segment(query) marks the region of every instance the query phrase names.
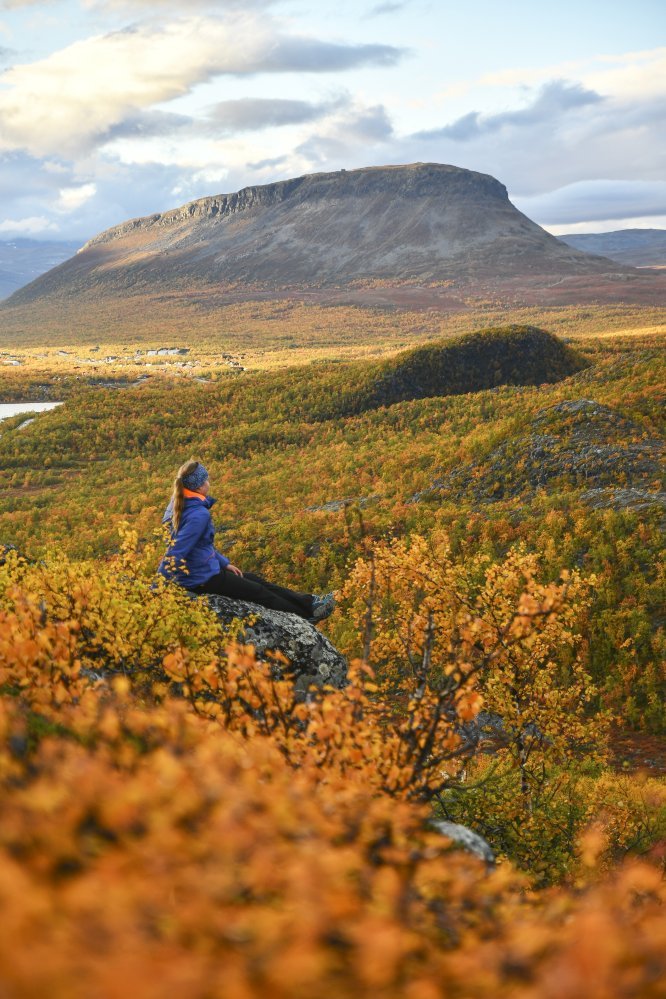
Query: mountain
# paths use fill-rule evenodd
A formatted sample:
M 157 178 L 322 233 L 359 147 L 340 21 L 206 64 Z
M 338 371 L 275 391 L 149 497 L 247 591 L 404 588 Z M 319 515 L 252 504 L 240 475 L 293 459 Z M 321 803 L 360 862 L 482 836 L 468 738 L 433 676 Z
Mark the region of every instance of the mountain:
M 617 271 L 618 266 L 568 247 L 523 215 L 509 201 L 506 188 L 493 177 L 448 165 L 416 163 L 310 175 L 264 186 L 249 187 L 233 194 L 207 197 L 168 212 L 128 221 L 93 238 L 72 258 L 12 296 L 11 305 L 25 304 L 53 296 L 60 298 L 90 292 L 103 295 L 243 286 L 267 289 L 341 287 L 376 281 L 392 283 L 514 278 L 541 274 L 566 277 Z
M 7 297 L 45 272 L 55 267 L 72 256 L 80 246 L 79 242 L 63 241 L 45 241 L 20 238 L 9 241 L 0 241 L 0 300 Z
M 558 237 L 561 241 L 574 248 L 590 254 L 600 255 L 623 264 L 633 266 L 662 267 L 666 266 L 666 229 L 628 229 L 604 233 L 569 234 Z

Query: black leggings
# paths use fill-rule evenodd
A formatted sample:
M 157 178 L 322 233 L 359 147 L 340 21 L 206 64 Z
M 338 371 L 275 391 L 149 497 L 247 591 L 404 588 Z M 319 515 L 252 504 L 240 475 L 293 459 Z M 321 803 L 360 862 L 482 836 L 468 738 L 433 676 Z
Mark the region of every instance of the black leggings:
M 239 576 L 228 570 L 223 570 L 199 586 L 192 588 L 192 592 L 217 594 L 237 599 L 253 602 L 270 609 L 294 613 L 305 618 L 311 617 L 313 608 L 313 595 L 296 591 L 268 582 L 258 575 L 249 572 Z

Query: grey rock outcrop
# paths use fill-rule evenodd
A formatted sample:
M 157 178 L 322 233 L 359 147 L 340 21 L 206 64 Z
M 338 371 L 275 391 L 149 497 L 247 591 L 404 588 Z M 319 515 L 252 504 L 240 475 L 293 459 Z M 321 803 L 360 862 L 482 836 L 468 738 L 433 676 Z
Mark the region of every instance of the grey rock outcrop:
M 269 609 L 256 604 L 210 594 L 208 601 L 222 623 L 227 626 L 237 619 L 246 622 L 238 639 L 241 643 L 253 646 L 259 659 L 265 658 L 269 652 L 279 652 L 286 656 L 292 666 L 286 670 L 294 676 L 296 691 L 304 694 L 310 686 L 343 688 L 346 684 L 348 665 L 345 658 L 315 626 L 297 615 Z
M 480 752 L 491 754 L 503 748 L 516 739 L 518 732 L 507 728 L 503 718 L 499 715 L 493 712 L 482 711 L 473 719 L 463 723 L 457 727 L 457 732 L 462 741 L 462 748 L 469 756 Z M 551 743 L 550 739 L 544 736 L 534 723 L 528 723 L 522 727 L 522 737 L 528 740 L 532 745 L 547 745 Z
M 488 842 L 481 836 L 464 825 L 448 821 L 435 821 L 430 824 L 436 830 L 456 844 L 480 858 L 489 866 L 494 866 L 495 856 Z
M 645 508 L 655 503 L 661 504 L 660 484 L 666 482 L 666 442 L 633 420 L 605 405 L 590 399 L 577 399 L 560 402 L 537 413 L 523 436 L 508 439 L 479 462 L 463 466 L 433 482 L 430 488 L 413 496 L 411 501 L 416 502 L 440 492 L 455 498 L 465 497 L 484 503 L 533 493 L 543 488 L 556 488 L 560 485 L 583 490 L 580 498 L 594 507 Z
M 634 488 L 596 488 L 588 490 L 581 494 L 581 498 L 591 507 L 595 509 L 611 508 L 620 510 L 624 509 L 638 511 L 652 508 L 656 506 L 661 507 L 666 513 L 666 491 L 651 492 L 647 490 Z

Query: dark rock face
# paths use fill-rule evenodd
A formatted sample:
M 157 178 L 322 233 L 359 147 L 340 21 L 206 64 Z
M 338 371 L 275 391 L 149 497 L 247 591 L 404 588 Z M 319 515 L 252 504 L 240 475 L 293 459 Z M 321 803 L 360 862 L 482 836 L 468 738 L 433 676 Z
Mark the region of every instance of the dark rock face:
M 607 406 L 588 399 L 579 399 L 560 403 L 539 412 L 533 420 L 529 434 L 504 442 L 479 463 L 465 466 L 434 482 L 431 488 L 413 497 L 413 502 L 442 491 L 456 497 L 464 496 L 485 502 L 523 495 L 560 483 L 583 489 L 582 498 L 592 506 L 641 507 L 663 503 L 659 482 L 666 490 L 666 441 L 655 436 L 648 436 L 643 427 Z
M 342 689 L 346 684 L 348 664 L 346 660 L 325 636 L 318 631 L 315 626 L 297 615 L 268 609 L 256 604 L 215 595 L 208 595 L 208 602 L 225 626 L 238 619 L 244 621 L 251 619 L 245 626 L 239 638 L 241 643 L 253 646 L 259 659 L 264 658 L 268 652 L 280 652 L 289 659 L 291 666 L 287 671 L 294 676 L 296 691 L 303 693 L 312 685 L 320 687 L 327 685 Z
M 128 221 L 93 238 L 76 256 L 11 297 L 11 305 L 33 302 L 44 296 L 91 292 L 100 293 L 220 286 L 238 282 L 258 287 L 332 287 L 370 280 L 425 281 L 541 274 L 560 275 L 598 274 L 623 268 L 618 265 L 567 246 L 520 213 L 510 202 L 505 187 L 492 176 L 432 162 L 309 175 L 265 186 L 245 188 L 237 193 L 204 198 L 168 212 Z

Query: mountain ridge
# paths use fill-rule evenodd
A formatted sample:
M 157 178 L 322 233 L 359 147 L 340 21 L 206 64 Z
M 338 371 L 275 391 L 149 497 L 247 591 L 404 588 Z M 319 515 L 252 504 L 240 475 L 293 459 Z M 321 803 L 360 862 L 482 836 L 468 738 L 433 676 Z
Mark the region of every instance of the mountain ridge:
M 73 240 L 46 240 L 22 237 L 0 240 L 0 300 L 9 296 L 47 271 L 63 262 L 77 252 L 81 243 Z
M 128 233 L 138 228 L 145 228 L 155 225 L 167 225 L 195 218 L 223 218 L 260 207 L 270 207 L 288 201 L 304 191 L 310 195 L 317 192 L 316 188 L 341 180 L 373 180 L 373 175 L 395 171 L 407 174 L 421 167 L 437 167 L 438 171 L 454 174 L 462 171 L 508 201 L 508 193 L 506 187 L 490 175 L 442 164 L 414 163 L 415 164 L 363 168 L 310 174 L 264 185 L 250 185 L 235 192 L 208 196 L 190 201 L 179 207 L 162 212 L 134 218 L 103 231 L 85 242 L 82 251 Z
M 591 254 L 598 254 L 623 264 L 640 267 L 666 267 L 666 230 L 654 228 L 646 229 L 631 228 L 601 233 L 578 233 L 564 234 L 558 237 L 563 242 L 570 246 Z

